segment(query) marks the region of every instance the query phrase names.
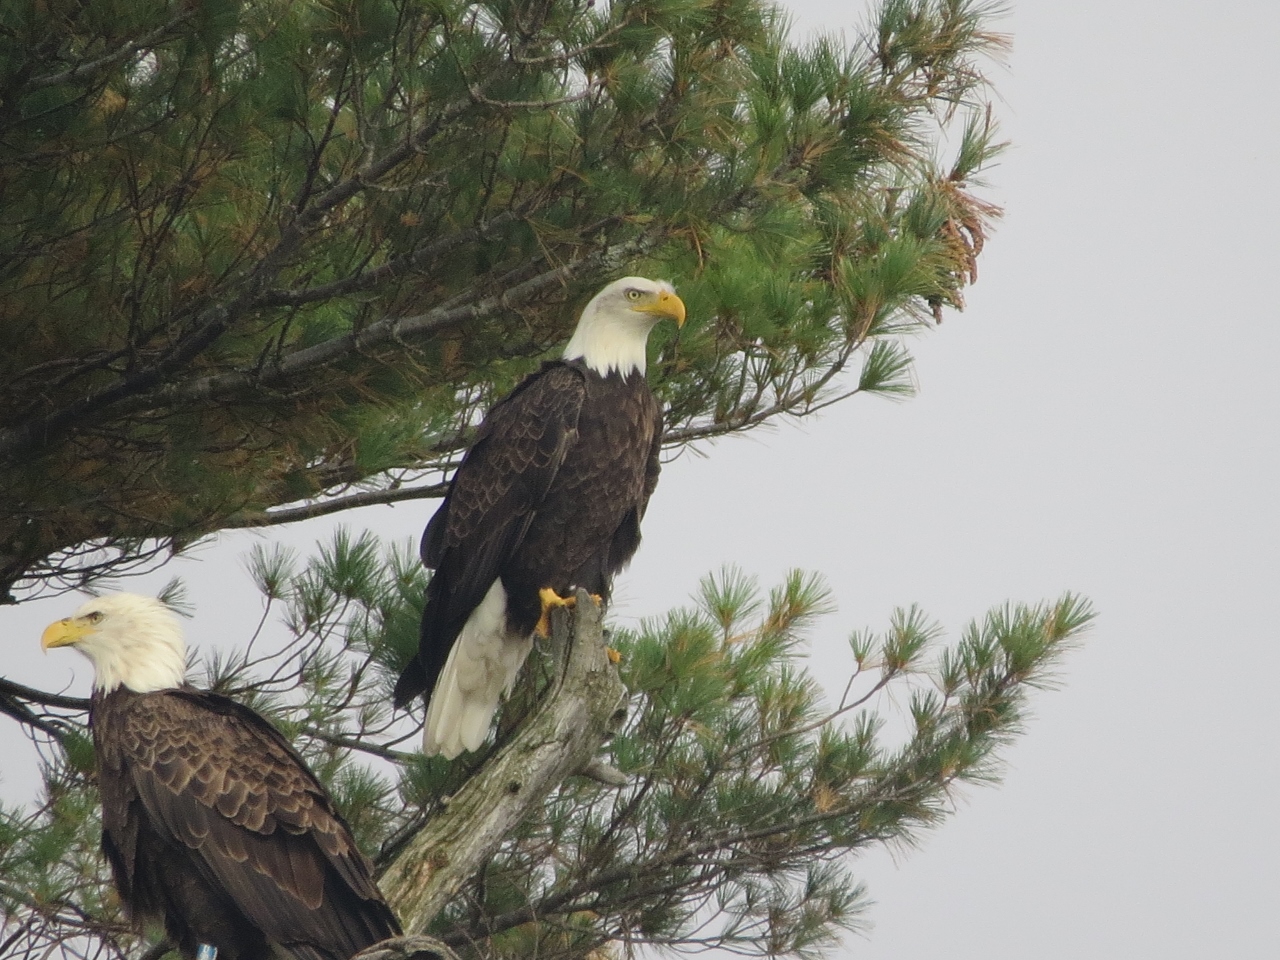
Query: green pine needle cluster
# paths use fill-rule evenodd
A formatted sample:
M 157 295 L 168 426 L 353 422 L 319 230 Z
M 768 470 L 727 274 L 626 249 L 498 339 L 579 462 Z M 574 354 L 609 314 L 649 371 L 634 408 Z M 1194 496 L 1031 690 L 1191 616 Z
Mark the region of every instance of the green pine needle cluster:
M 532 812 L 436 921 L 432 931 L 467 957 L 600 957 L 645 944 L 680 951 L 718 947 L 760 956 L 819 956 L 861 923 L 867 905 L 853 855 L 870 844 L 908 844 L 951 812 L 957 787 L 993 781 L 998 771 L 997 750 L 1020 731 L 1030 690 L 1051 684 L 1055 663 L 1093 618 L 1088 603 L 1070 594 L 1051 604 L 996 608 L 946 646 L 942 628 L 917 608 L 896 611 L 884 632 L 855 631 L 844 659 L 821 664 L 822 677 L 846 676 L 841 689 L 824 691 L 810 662 L 810 636 L 834 615 L 830 591 L 820 576 L 795 570 L 768 592 L 741 571 L 729 568 L 704 580 L 693 604 L 611 636 L 630 695 L 624 724 L 601 748 L 600 759 L 627 775 L 621 789 L 572 776 Z M 424 578 L 409 548 L 340 530 L 304 564 L 280 549 L 256 548 L 246 564 L 265 602 L 263 624 L 234 654 L 207 655 L 195 682 L 245 701 L 275 722 L 311 763 L 380 870 L 395 858 L 410 835 L 516 730 L 546 682 L 542 652 L 503 709 L 497 742 L 452 763 L 414 753 L 421 722 L 390 716 L 388 691 L 416 645 Z M 97 804 L 84 711 L 55 711 L 62 735 L 46 752 L 46 800 L 34 810 L 0 810 L 0 899 L 10 919 L 1 930 L 45 945 L 82 935 L 130 945 L 97 845 Z
M 668 447 L 806 414 L 857 392 L 901 397 L 912 388 L 903 336 L 960 307 L 997 208 L 971 192 L 1000 149 L 981 70 L 1006 44 L 988 25 L 998 9 L 977 0 L 888 0 L 871 19 L 860 42 L 790 40 L 782 13 L 765 0 L 487 0 L 386 0 L 133 4 L 112 0 L 18 0 L 0 11 L 0 307 L 8 347 L 0 357 L 0 590 L 31 597 L 145 566 L 219 528 L 271 525 L 369 503 L 439 494 L 481 411 L 565 339 L 584 300 L 606 280 L 632 272 L 674 279 L 690 308 L 687 328 L 654 333 L 652 378 L 668 409 Z
M 822 579 L 796 571 L 765 597 L 750 578 L 731 569 L 705 581 L 698 602 L 632 632 L 614 633 L 633 701 L 625 727 L 605 747 L 609 760 L 632 778 L 619 792 L 571 780 L 507 842 L 472 892 L 477 902 L 459 904 L 438 921 L 436 932 L 458 946 L 482 938 L 485 956 L 586 956 L 608 943 L 698 949 L 713 946 L 761 956 L 818 956 L 835 945 L 841 932 L 858 927 L 866 905 L 850 854 L 872 843 L 908 843 L 951 811 L 956 787 L 991 780 L 996 770 L 995 750 L 1019 730 L 1028 686 L 1046 683 L 1060 654 L 1093 618 L 1087 604 L 1072 595 L 1048 605 L 998 610 L 968 629 L 956 646 L 936 649 L 942 631 L 917 609 L 898 612 L 884 635 L 857 634 L 847 663 L 823 665 L 822 674 L 847 671 L 850 683 L 835 705 L 825 698 L 805 660 L 804 633 L 832 611 Z M 874 712 L 903 696 L 911 703 L 906 718 Z M 901 743 L 885 732 L 890 720 L 908 729 Z

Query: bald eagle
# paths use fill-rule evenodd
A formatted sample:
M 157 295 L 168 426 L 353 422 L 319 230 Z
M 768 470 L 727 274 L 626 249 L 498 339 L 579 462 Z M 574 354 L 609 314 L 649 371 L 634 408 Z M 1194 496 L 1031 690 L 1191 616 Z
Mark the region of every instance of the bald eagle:
M 575 586 L 608 600 L 612 578 L 629 562 L 640 542 L 640 524 L 658 479 L 663 416 L 646 380 L 646 341 L 653 326 L 665 317 L 684 323 L 686 307 L 668 283 L 629 276 L 608 285 L 587 304 L 560 360 L 545 363 L 490 410 L 453 478 L 445 500 L 427 526 L 421 544 L 422 561 L 434 572 L 427 588 L 418 653 L 399 678 L 394 697 L 401 707 L 424 693 L 428 703 L 424 734 L 424 752 L 452 758 L 482 745 L 501 697 L 509 690 L 531 648 L 535 631 L 545 635 L 547 609 Z
M 400 933 L 399 924 L 371 878 L 371 868 L 323 787 L 283 736 L 257 713 L 222 695 L 196 690 L 184 682 L 185 648 L 177 618 L 156 599 L 121 593 L 90 600 L 71 617 L 52 623 L 41 637 L 44 649 L 71 646 L 87 657 L 96 669 L 90 721 L 96 751 L 103 824 L 102 845 L 121 898 L 136 924 L 160 921 L 185 957 L 194 958 L 200 943 L 217 947 L 219 960 L 265 960 L 272 956 L 304 960 L 346 960 L 361 949 Z

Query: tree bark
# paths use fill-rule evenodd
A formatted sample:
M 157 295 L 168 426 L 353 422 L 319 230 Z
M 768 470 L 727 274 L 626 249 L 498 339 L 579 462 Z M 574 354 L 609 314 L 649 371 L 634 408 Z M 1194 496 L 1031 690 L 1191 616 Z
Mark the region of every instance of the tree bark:
M 359 952 L 350 960 L 457 960 L 456 954 L 446 945 L 432 937 L 420 936 L 403 936 L 382 941 Z
M 556 678 L 536 710 L 512 741 L 482 767 L 396 858 L 381 879 L 379 885 L 408 932 L 421 933 L 462 886 L 490 858 L 508 833 L 566 777 L 585 770 L 619 720 L 627 695 L 616 668 L 608 659 L 602 631 L 602 610 L 585 591 L 578 590 L 575 611 L 556 609 L 552 618 L 552 650 L 557 667 Z

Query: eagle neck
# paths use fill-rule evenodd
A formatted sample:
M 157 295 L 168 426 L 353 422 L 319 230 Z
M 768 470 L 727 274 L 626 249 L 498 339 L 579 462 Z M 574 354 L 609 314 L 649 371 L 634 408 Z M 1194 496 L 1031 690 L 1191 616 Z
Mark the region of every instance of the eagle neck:
M 106 695 L 122 687 L 139 694 L 180 687 L 185 683 L 185 655 L 180 645 L 170 642 L 160 642 L 144 633 L 129 636 L 125 642 L 84 651 L 93 662 L 95 675 L 94 689 Z
M 646 371 L 648 326 L 640 327 L 608 322 L 585 316 L 564 349 L 563 358 L 567 361 L 580 360 L 586 367 L 604 377 L 615 371 L 624 377 L 634 371 L 644 375 Z
M 589 369 L 601 376 L 606 376 L 615 372 L 624 377 L 634 372 L 644 375 L 646 371 L 646 355 L 643 343 L 638 351 L 630 350 L 620 346 L 612 345 L 605 349 L 579 351 L 572 349 L 574 345 L 572 340 L 564 355 L 564 360 L 579 360 Z

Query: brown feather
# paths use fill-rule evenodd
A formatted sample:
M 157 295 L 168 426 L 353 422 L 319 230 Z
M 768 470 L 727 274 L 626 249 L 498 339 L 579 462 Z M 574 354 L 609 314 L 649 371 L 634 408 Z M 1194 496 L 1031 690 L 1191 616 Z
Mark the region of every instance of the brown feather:
M 271 942 L 300 960 L 344 960 L 368 945 L 399 933 L 399 926 L 372 879 L 370 867 L 323 788 L 280 734 L 253 712 L 224 697 L 187 688 L 138 694 L 124 688 L 95 696 L 92 720 L 103 805 L 104 845 L 120 894 L 137 922 L 161 920 L 186 956 L 192 956 L 199 941 L 218 946 L 220 960 L 266 960 Z
M 402 705 L 420 693 L 430 694 L 461 629 L 498 577 L 506 590 L 506 627 L 512 636 L 529 637 L 541 611 L 538 590 L 548 587 L 562 594 L 577 586 L 608 599 L 614 575 L 628 563 L 640 543 L 640 522 L 658 480 L 662 413 L 642 373 L 599 375 L 579 361 L 548 362 L 491 409 L 453 479 L 446 500 L 426 528 L 422 544 L 423 562 L 434 570 L 423 615 L 418 657 L 404 670 L 396 689 L 396 702 Z

